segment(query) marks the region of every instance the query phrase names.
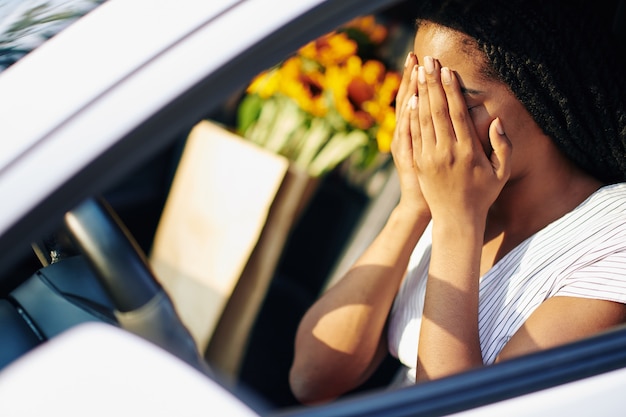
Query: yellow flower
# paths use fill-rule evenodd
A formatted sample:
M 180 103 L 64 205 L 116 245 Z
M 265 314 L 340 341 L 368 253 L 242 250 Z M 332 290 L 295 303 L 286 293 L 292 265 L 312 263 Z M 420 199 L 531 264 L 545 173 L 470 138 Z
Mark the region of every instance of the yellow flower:
M 384 66 L 380 61 L 372 60 L 363 63 L 357 55 L 349 58 L 345 66 L 334 66 L 327 69 L 327 79 L 328 85 L 332 90 L 337 110 L 344 119 L 356 128 L 365 130 L 370 128 L 376 123 L 381 123 L 385 121 L 386 113 L 393 110 L 392 103 L 399 84 L 399 76 L 387 73 Z
M 345 65 L 335 65 L 328 68 L 326 72 L 328 85 L 332 92 L 336 109 L 339 113 L 347 122 L 360 129 L 367 129 L 372 126 L 373 120 L 367 112 L 362 111 L 361 106 L 363 102 L 369 99 L 373 92 L 371 86 L 364 81 L 362 75 L 362 64 L 361 59 L 357 56 L 352 56 L 347 61 Z
M 279 91 L 296 101 L 303 110 L 315 116 L 324 117 L 327 113 L 328 109 L 323 92 L 326 87 L 324 74 L 318 69 L 305 71 L 303 62 L 299 55 L 286 60 L 278 72 L 278 76 L 280 80 L 279 87 Z
M 272 96 L 278 91 L 280 79 L 280 76 L 277 70 L 270 70 L 261 73 L 252 80 L 246 91 L 250 94 L 258 94 L 261 98 L 266 99 Z
M 344 33 L 332 32 L 313 41 L 301 48 L 298 52 L 301 56 L 317 62 L 324 67 L 343 63 L 350 57 L 357 53 L 357 44 Z
M 395 114 L 394 105 L 395 98 L 401 81 L 399 74 L 394 72 L 387 72 L 384 76 L 382 83 L 378 84 L 374 97 L 363 105 L 363 108 L 371 114 L 372 114 L 377 123 L 380 124 L 384 123 L 388 112 Z
M 387 111 L 384 115 L 384 120 L 380 124 L 376 136 L 377 143 L 379 151 L 385 153 L 389 153 L 390 149 L 396 124 L 395 113 L 394 111 Z
M 371 42 L 377 44 L 383 42 L 387 36 L 387 29 L 382 25 L 377 24 L 373 15 L 370 15 L 361 17 L 355 19 L 345 25 L 346 28 L 353 28 L 358 30 L 362 32 L 367 35 Z
M 373 59 L 364 61 L 359 53 L 370 56 L 387 37 L 387 28 L 376 23 L 374 16 L 366 16 L 354 20 L 338 30 L 323 36 L 299 49 L 297 53 L 278 66 L 257 76 L 248 87 L 247 93 L 259 95 L 247 101 L 241 126 L 247 126 L 246 133 L 255 141 L 273 151 L 287 156 L 297 164 L 305 167 L 314 175 L 321 175 L 346 159 L 350 160 L 349 164 L 359 170 L 378 163 L 375 153 L 389 153 L 395 127 L 394 99 L 400 84 L 400 75 L 388 70 L 381 59 Z

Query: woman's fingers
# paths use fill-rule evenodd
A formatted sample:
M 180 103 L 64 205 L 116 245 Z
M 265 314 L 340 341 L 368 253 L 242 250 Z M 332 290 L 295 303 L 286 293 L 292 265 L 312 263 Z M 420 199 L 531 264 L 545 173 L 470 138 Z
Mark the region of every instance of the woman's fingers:
M 396 123 L 396 127 L 393 140 L 392 139 L 391 148 L 392 154 L 397 163 L 399 158 L 403 158 L 407 153 L 411 151 L 411 134 L 409 121 L 410 109 L 408 108 L 409 104 L 405 103 L 404 105 L 396 109 L 397 114 Z
M 504 128 L 500 119 L 496 118 L 491 123 L 489 130 L 490 143 L 493 149 L 490 159 L 494 172 L 499 181 L 504 182 L 508 180 L 511 171 L 510 162 L 512 151 L 512 145 L 505 132 Z
M 414 137 L 419 129 L 422 149 L 421 150 L 425 152 L 432 153 L 436 147 L 449 149 L 451 144 L 455 141 L 455 133 L 450 118 L 446 93 L 442 85 L 440 76 L 441 68 L 439 62 L 431 57 L 426 56 L 423 61 L 423 65 L 418 68 L 418 93 L 420 98 L 416 117 L 419 117 L 419 123 L 410 125 L 412 126 L 411 132 Z M 414 148 L 419 149 L 414 142 Z
M 429 210 L 421 191 L 415 165 L 413 142 L 415 132 L 411 131 L 412 116 L 417 106 L 417 60 L 412 53 L 407 59 L 407 66 L 396 100 L 396 128 L 391 147 L 392 156 L 399 176 L 401 191 L 401 203 L 405 206 L 410 207 L 418 214 Z
M 408 157 L 411 159 L 412 166 L 412 150 L 410 124 L 409 125 L 410 106 L 409 102 L 412 96 L 414 96 L 417 88 L 417 59 L 411 51 L 406 58 L 405 67 L 402 80 L 396 98 L 396 129 L 392 145 L 392 154 L 397 163 L 406 163 Z
M 429 208 L 440 215 L 457 209 L 466 210 L 468 214 L 484 213 L 497 197 L 510 175 L 511 144 L 504 132 L 502 123 L 498 118 L 493 121 L 489 130 L 489 143 L 493 150 L 488 157 L 485 153 L 472 118 L 468 112 L 466 100 L 456 74 L 448 68 L 442 68 L 436 60 L 426 57 L 417 72 L 417 87 L 419 98 L 413 97 L 408 100 L 409 115 L 408 120 L 413 158 L 418 173 L 420 186 Z M 406 117 L 402 128 L 406 129 Z
M 419 108 L 419 99 L 417 95 L 413 94 L 410 98 L 407 107 L 407 111 L 409 114 L 408 121 L 408 125 L 410 133 L 412 149 L 413 154 L 412 155 L 413 160 L 417 161 L 416 157 L 419 155 L 416 152 L 421 154 L 422 150 L 422 142 L 421 131 L 418 106 Z
M 439 147 L 444 146 L 448 147 L 455 139 L 455 133 L 451 123 L 447 97 L 441 82 L 441 66 L 438 61 L 429 56 L 425 56 L 423 62 L 423 72 L 422 81 L 419 86 L 420 90 L 420 97 L 428 97 L 428 114 L 422 115 L 420 106 L 420 117 L 422 129 L 426 128 L 427 131 L 422 130 L 423 141 L 426 145 L 427 135 L 432 131 L 432 140 L 436 142 Z
M 406 107 L 408 101 L 411 95 L 415 93 L 416 86 L 416 82 L 415 80 L 417 60 L 413 52 L 409 52 L 406 59 L 402 79 L 396 97 L 396 118 L 398 119 L 403 108 Z
M 473 123 L 467 109 L 467 105 L 457 78 L 455 72 L 444 66 L 440 71 L 441 75 L 441 84 L 446 95 L 448 104 L 449 118 L 456 140 L 462 145 L 466 145 L 473 149 L 482 149 L 480 142 Z
M 420 138 L 420 144 L 414 143 L 414 148 L 420 153 L 434 149 L 436 142 L 435 130 L 433 125 L 430 106 L 429 91 L 424 67 L 420 66 L 417 73 L 418 85 L 418 94 L 421 99 L 417 101 L 417 106 L 412 112 L 412 117 L 411 132 L 412 136 Z

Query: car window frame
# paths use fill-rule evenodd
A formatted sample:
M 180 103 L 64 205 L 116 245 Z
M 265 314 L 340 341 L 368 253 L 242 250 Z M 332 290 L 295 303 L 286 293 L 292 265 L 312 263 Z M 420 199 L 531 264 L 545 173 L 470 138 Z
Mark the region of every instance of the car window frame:
M 535 353 L 437 380 L 395 390 L 378 390 L 347 397 L 334 403 L 312 407 L 297 407 L 270 414 L 274 417 L 365 417 L 383 416 L 388 417 L 431 416 L 444 416 L 481 407 L 592 377 L 608 373 L 626 367 L 626 326 L 621 326 L 598 335 L 573 343 Z

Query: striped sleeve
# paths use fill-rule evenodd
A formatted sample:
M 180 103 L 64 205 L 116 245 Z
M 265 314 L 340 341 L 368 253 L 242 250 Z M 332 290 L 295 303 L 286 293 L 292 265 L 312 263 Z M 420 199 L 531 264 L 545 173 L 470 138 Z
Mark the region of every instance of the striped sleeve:
M 626 251 L 620 251 L 608 255 L 601 259 L 580 268 L 572 273 L 565 279 L 555 295 L 598 299 L 624 303 L 626 304 Z

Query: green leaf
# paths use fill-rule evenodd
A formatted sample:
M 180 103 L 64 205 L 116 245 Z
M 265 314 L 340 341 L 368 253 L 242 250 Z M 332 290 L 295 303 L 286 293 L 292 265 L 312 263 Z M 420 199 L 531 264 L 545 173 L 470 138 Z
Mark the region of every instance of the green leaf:
M 248 129 L 259 117 L 264 100 L 257 94 L 248 94 L 242 100 L 237 111 L 237 131 L 243 136 Z
M 308 171 L 313 176 L 320 176 L 332 170 L 335 166 L 343 161 L 359 148 L 367 145 L 368 137 L 365 132 L 359 130 L 355 130 L 348 133 L 344 132 L 336 133 L 326 144 L 309 166 Z

